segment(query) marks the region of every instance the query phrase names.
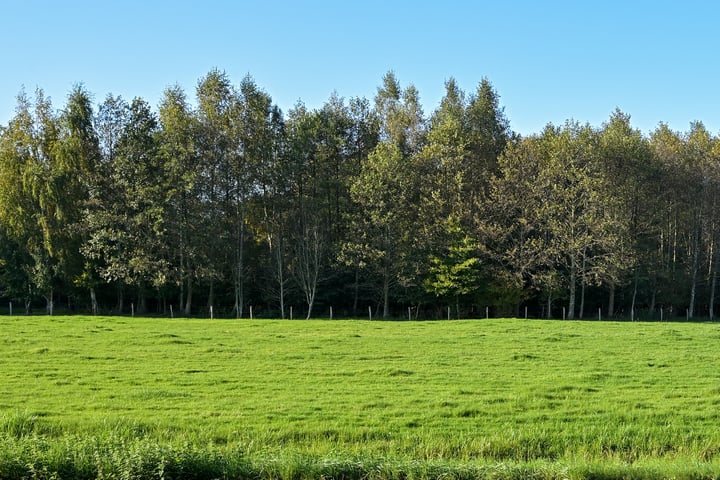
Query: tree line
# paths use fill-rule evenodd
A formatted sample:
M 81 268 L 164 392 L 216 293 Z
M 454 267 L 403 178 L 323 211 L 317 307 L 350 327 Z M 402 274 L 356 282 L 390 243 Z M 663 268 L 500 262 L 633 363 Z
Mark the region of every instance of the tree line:
M 21 92 L 13 118 L 0 129 L 0 298 L 30 310 L 41 306 L 50 314 L 58 305 L 71 312 L 155 313 L 206 314 L 213 305 L 216 313 L 242 318 L 254 314 L 270 317 L 327 316 L 331 307 L 337 316 L 365 316 L 419 318 L 496 316 L 661 318 L 674 316 L 714 318 L 720 232 L 720 141 L 696 121 L 687 132 L 675 132 L 662 122 L 648 137 L 632 127 L 629 116 L 617 109 L 601 127 L 570 121 L 524 137 L 513 132 L 490 82 L 485 78 L 468 94 L 451 78 L 439 106 L 428 116 L 423 111 L 415 87 L 403 87 L 392 72 L 385 75 L 373 100 L 332 96 L 317 110 L 299 103 L 285 115 L 249 75 L 235 86 L 225 73 L 215 69 L 198 81 L 194 101 L 177 85 L 165 91 L 156 112 L 143 98 L 125 99 L 109 94 L 98 106 L 83 85 L 74 87 L 58 111 L 40 89 L 31 97 Z

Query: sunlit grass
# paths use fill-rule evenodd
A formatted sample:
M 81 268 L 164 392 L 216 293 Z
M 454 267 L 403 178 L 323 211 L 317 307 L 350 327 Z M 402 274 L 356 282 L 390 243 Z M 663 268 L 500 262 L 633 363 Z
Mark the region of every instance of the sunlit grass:
M 523 478 L 531 472 L 539 478 L 622 478 L 621 471 L 639 478 L 656 478 L 659 471 L 670 477 L 707 478 L 720 475 L 720 357 L 717 353 L 720 329 L 718 324 L 577 322 L 506 320 L 427 322 L 188 320 L 87 317 L 4 317 L 0 319 L 0 462 L 0 478 L 9 478 L 10 458 L 41 458 L 48 453 L 64 459 L 71 453 L 92 479 L 98 475 L 97 451 L 135 452 L 138 471 L 146 472 L 143 461 L 156 470 L 170 457 L 179 456 L 196 465 L 213 465 L 226 475 L 271 478 L 312 478 L 324 467 L 346 478 L 395 478 L 453 473 L 458 478 Z M 104 462 L 123 455 L 106 453 Z

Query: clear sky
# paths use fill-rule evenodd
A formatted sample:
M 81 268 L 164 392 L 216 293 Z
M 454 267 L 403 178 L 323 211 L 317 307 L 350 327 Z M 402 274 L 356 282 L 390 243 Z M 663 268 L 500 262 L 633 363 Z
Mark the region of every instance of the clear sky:
M 24 87 L 30 95 L 40 86 L 60 109 L 74 83 L 83 83 L 99 103 L 109 92 L 130 99 L 139 95 L 156 107 L 165 87 L 178 83 L 192 99 L 197 81 L 213 68 L 224 70 L 236 85 L 249 73 L 286 113 L 300 98 L 309 108 L 319 107 L 335 90 L 341 97 L 373 97 L 386 71 L 393 70 L 402 85 L 415 84 L 427 115 L 438 106 L 447 78 L 454 77 L 465 91 L 474 91 L 482 77 L 488 78 L 499 94 L 513 130 L 526 134 L 538 132 L 549 122 L 559 124 L 570 118 L 600 126 L 616 107 L 631 115 L 633 125 L 647 134 L 663 121 L 675 130 L 686 131 L 693 120 L 701 120 L 712 133 L 720 133 L 720 2 L 689 0 L 466 1 L 446 0 L 281 1 L 277 0 L 228 1 L 138 0 L 114 1 L 0 0 L 0 124 L 6 124 L 13 114 L 18 92 Z

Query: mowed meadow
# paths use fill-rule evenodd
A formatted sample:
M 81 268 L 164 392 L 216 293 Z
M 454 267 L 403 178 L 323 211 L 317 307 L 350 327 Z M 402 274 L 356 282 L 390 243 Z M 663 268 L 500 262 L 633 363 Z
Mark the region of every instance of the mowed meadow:
M 640 323 L 522 320 L 510 319 L 422 322 L 222 320 L 103 317 L 0 317 L 0 478 L 620 478 L 720 478 L 720 325 L 713 323 Z

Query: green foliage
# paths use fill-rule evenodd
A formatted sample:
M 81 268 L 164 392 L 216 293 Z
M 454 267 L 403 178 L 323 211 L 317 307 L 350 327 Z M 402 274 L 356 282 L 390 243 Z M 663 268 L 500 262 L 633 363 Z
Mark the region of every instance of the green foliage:
M 425 281 L 425 288 L 437 296 L 455 298 L 473 293 L 477 291 L 479 279 L 479 260 L 476 255 L 478 249 L 472 238 L 465 233 L 457 220 L 450 218 L 447 223 L 446 233 L 450 238 L 446 251 L 439 255 L 431 255 L 430 260 L 429 276 Z
M 493 200 L 497 200 L 497 224 L 493 227 L 499 236 L 497 253 L 501 262 L 511 265 L 511 269 L 525 281 L 550 296 L 562 288 L 568 291 L 568 316 L 573 319 L 577 311 L 576 290 L 578 284 L 585 286 L 610 281 L 617 282 L 624 269 L 632 266 L 626 257 L 628 233 L 627 219 L 616 205 L 616 199 L 607 195 L 607 179 L 601 173 L 601 157 L 598 153 L 597 133 L 588 126 L 568 123 L 563 128 L 548 126 L 542 135 L 522 140 L 520 144 L 509 149 L 501 159 L 500 176 L 493 187 Z
M 70 209 L 64 207 L 69 197 L 64 196 L 65 181 L 68 177 L 67 172 L 63 173 L 57 154 L 59 131 L 58 119 L 52 110 L 51 104 L 42 91 L 38 89 L 33 103 L 22 93 L 18 98 L 17 112 L 0 140 L 0 224 L 9 238 L 22 251 L 12 259 L 19 263 L 28 285 L 13 285 L 12 290 L 16 291 L 39 292 L 45 297 L 48 313 L 53 312 L 54 289 L 61 279 L 64 268 L 71 263 L 69 258 L 73 251 L 66 225 L 73 220 L 69 215 Z
M 467 95 L 451 77 L 439 106 L 426 117 L 416 87 L 403 87 L 391 71 L 383 77 L 372 102 L 362 98 L 346 100 L 334 93 L 320 108 L 310 109 L 300 103 L 286 117 L 249 75 L 236 84 L 217 68 L 199 80 L 193 100 L 177 86 L 166 90 L 156 113 L 145 100 L 107 96 L 94 111 L 92 96 L 81 84 L 72 88 L 65 104 L 58 111 L 39 89 L 32 98 L 21 92 L 14 117 L 0 131 L 0 289 L 2 301 L 23 300 L 28 307 L 44 298 L 49 312 L 57 300 L 71 311 L 96 311 L 114 301 L 121 312 L 124 298 L 165 315 L 173 304 L 186 316 L 218 307 L 227 315 L 244 316 L 251 304 L 268 316 L 288 317 L 288 306 L 303 304 L 306 315 L 332 308 L 346 316 L 374 306 L 385 317 L 404 316 L 408 305 L 432 318 L 454 300 L 457 311 L 474 312 L 484 304 L 496 312 L 516 312 L 527 306 L 532 315 L 560 316 L 560 304 L 569 317 L 585 317 L 588 305 L 601 305 L 607 316 L 634 316 L 639 309 L 714 318 L 717 300 L 718 246 L 720 239 L 720 142 L 698 121 L 686 132 L 673 132 L 663 123 L 647 137 L 632 127 L 629 116 L 617 109 L 600 128 L 569 121 L 522 139 L 513 133 L 491 81 L 484 79 Z
M 158 120 L 146 102 L 137 98 L 116 113 L 122 116 L 118 121 L 122 124 L 117 142 L 112 149 L 114 157 L 105 159 L 103 178 L 98 179 L 98 195 L 88 212 L 86 223 L 88 238 L 83 246 L 83 253 L 94 264 L 98 275 L 107 282 L 120 282 L 136 287 L 154 286 L 158 287 L 166 283 L 168 276 L 168 248 L 166 236 L 168 225 L 165 185 L 167 174 L 158 151 Z
M 424 136 L 424 121 L 416 89 L 412 85 L 403 90 L 391 71 L 384 78 L 384 86 L 378 89 L 375 100 L 381 140 L 361 163 L 357 176 L 349 179 L 352 217 L 349 229 L 349 238 L 343 243 L 342 256 L 348 264 L 364 267 L 380 279 L 381 291 L 382 317 L 387 318 L 390 314 L 391 291 L 400 285 L 407 293 L 420 288 L 419 273 L 423 259 L 415 240 L 420 228 L 418 204 L 422 202 L 422 168 L 416 157 Z

